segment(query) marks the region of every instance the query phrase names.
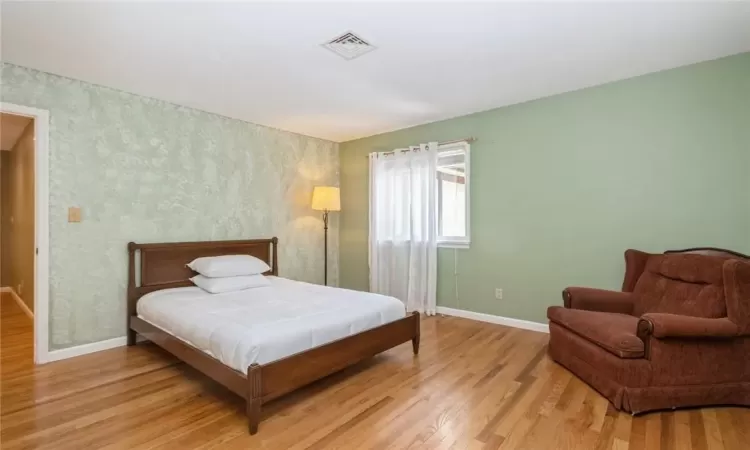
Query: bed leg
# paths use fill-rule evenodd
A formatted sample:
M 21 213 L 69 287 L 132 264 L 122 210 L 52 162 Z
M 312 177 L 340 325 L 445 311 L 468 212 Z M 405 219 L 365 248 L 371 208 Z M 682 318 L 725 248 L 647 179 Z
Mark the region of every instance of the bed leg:
M 247 374 L 248 386 L 246 401 L 246 412 L 248 419 L 250 435 L 253 435 L 257 433 L 260 420 L 262 399 L 261 366 L 256 363 L 249 366 Z
M 127 333 L 127 346 L 132 346 L 136 345 L 136 339 L 137 333 L 133 330 L 128 328 Z
M 413 352 L 416 356 L 419 354 L 420 338 L 420 316 L 419 312 L 413 312 L 413 316 L 415 317 L 415 334 L 412 340 Z

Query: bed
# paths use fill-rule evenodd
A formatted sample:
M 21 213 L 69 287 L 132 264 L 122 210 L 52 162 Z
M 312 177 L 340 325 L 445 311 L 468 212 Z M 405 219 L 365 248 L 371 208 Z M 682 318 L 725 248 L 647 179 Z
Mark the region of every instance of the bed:
M 406 314 L 401 302 L 391 297 L 293 281 L 278 277 L 277 238 L 255 240 L 171 243 L 128 244 L 129 266 L 127 319 L 128 323 L 128 345 L 136 345 L 137 334 L 154 343 L 245 399 L 250 433 L 257 433 L 263 404 L 312 382 L 410 340 L 415 356 L 419 349 L 420 325 L 418 313 Z M 267 262 L 271 268 L 267 275 L 271 286 L 220 294 L 208 294 L 188 281 L 195 273 L 185 265 L 197 257 L 247 253 Z

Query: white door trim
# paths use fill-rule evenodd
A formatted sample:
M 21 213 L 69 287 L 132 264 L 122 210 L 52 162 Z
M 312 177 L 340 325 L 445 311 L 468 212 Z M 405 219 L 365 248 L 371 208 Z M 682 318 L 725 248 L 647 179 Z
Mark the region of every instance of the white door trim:
M 33 118 L 35 127 L 35 239 L 36 247 L 34 283 L 35 288 L 34 309 L 34 360 L 36 364 L 42 364 L 49 361 L 48 351 L 49 337 L 49 171 L 49 111 L 0 101 L 0 111 Z

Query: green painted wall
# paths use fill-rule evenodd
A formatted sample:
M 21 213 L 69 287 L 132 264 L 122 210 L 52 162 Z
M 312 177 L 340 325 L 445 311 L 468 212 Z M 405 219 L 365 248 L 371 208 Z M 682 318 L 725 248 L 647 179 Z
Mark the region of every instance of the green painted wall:
M 14 65 L 0 63 L 0 98 L 5 102 L 49 110 L 49 228 L 50 250 L 49 325 L 50 347 L 54 350 L 124 336 L 126 329 L 127 243 L 196 241 L 279 237 L 279 274 L 292 279 L 320 283 L 323 279 L 323 241 L 321 216 L 309 207 L 314 185 L 335 185 L 338 181 L 338 144 L 278 130 Z M 332 219 L 329 249 L 329 282 L 337 283 L 337 220 Z M 67 211 L 70 206 L 82 207 L 82 222 L 68 223 Z
M 739 55 L 502 108 L 343 143 L 340 147 L 342 202 L 340 237 L 340 274 L 342 287 L 368 289 L 368 172 L 366 154 L 433 140 L 447 140 L 472 136 L 479 139 L 472 145 L 471 249 L 466 250 L 440 249 L 439 254 L 438 304 L 485 313 L 543 322 L 547 305 L 560 304 L 560 291 L 571 284 L 619 290 L 624 272 L 623 251 L 628 247 L 657 252 L 667 249 L 709 245 L 750 252 L 750 53 Z M 454 256 L 458 264 L 458 301 L 455 295 Z M 494 288 L 504 288 L 504 300 L 494 299 Z

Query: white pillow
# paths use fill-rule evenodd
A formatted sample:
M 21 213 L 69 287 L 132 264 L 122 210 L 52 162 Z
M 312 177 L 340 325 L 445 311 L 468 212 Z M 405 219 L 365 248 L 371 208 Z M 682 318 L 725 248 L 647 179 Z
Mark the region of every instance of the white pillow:
M 204 276 L 213 278 L 252 275 L 261 274 L 271 270 L 269 266 L 263 261 L 255 257 L 248 255 L 224 255 L 226 256 L 206 257 L 200 257 L 187 264 L 188 267 Z
M 197 275 L 189 279 L 196 285 L 206 291 L 213 294 L 236 291 L 252 288 L 266 286 L 270 285 L 270 281 L 262 275 L 235 276 L 231 277 L 215 278 L 211 278 L 201 275 Z

